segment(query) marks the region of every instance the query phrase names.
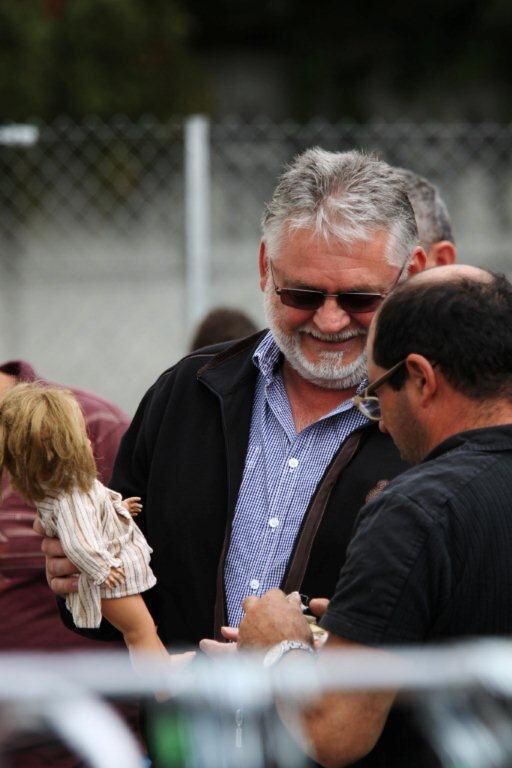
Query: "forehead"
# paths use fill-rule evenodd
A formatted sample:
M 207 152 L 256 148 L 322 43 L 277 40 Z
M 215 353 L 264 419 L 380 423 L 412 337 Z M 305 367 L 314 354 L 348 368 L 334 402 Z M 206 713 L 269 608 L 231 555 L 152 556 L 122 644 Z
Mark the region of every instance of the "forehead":
M 369 232 L 367 240 L 357 240 L 349 243 L 341 242 L 333 237 L 326 238 L 310 229 L 284 230 L 278 253 L 274 261 L 276 267 L 281 270 L 287 281 L 326 288 L 352 287 L 384 287 L 396 277 L 397 267 L 389 263 L 387 259 L 390 243 L 390 234 L 385 231 Z

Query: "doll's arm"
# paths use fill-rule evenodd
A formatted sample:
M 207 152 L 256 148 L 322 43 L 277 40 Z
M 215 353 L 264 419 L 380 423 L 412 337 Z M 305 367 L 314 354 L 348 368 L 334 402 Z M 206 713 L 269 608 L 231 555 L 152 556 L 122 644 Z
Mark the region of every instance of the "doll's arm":
M 59 499 L 57 518 L 57 531 L 65 554 L 77 567 L 79 571 L 87 574 L 95 584 L 103 584 L 109 576 L 112 568 L 120 568 L 122 562 L 110 554 L 107 549 L 96 523 L 94 510 L 82 501 L 81 497 L 73 497 L 66 495 Z

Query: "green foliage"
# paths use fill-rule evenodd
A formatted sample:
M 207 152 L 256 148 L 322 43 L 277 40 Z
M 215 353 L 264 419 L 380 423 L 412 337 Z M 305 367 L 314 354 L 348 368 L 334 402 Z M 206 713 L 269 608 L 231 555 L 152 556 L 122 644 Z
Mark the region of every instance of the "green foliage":
M 0 7 L 0 102 L 3 118 L 20 119 L 35 114 L 46 119 L 62 113 L 77 117 L 93 113 L 102 116 L 120 113 L 135 117 L 148 112 L 163 117 L 204 109 L 207 105 L 200 69 L 187 47 L 189 19 L 173 0 L 66 0 L 47 2 L 39 0 L 2 0 Z

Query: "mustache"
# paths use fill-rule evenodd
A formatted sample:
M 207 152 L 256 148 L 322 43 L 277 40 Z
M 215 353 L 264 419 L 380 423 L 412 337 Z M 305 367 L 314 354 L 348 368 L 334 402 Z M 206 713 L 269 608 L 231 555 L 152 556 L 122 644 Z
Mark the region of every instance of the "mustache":
M 367 335 L 367 331 L 363 329 L 347 330 L 336 333 L 322 333 L 317 329 L 307 325 L 297 330 L 301 334 L 307 334 L 312 336 L 312 337 L 321 341 L 339 343 L 359 336 L 366 337 Z

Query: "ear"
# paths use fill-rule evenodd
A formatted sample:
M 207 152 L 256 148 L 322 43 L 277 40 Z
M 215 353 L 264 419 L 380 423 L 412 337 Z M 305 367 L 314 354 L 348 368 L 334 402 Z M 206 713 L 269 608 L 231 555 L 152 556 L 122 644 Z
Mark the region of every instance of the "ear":
M 413 252 L 412 259 L 408 267 L 407 271 L 408 277 L 412 277 L 413 275 L 418 273 L 424 270 L 426 266 L 427 262 L 427 256 L 424 250 L 421 246 L 417 246 Z
M 455 244 L 452 242 L 447 240 L 443 240 L 435 243 L 430 247 L 427 258 L 427 268 L 449 265 L 455 263 L 457 256 L 457 250 Z
M 420 407 L 424 408 L 431 404 L 432 401 L 439 389 L 439 384 L 436 373 L 433 366 L 429 360 L 421 355 L 413 353 L 408 356 L 405 364 L 410 384 L 412 388 L 412 393 Z
M 260 289 L 265 292 L 265 289 L 268 277 L 268 259 L 266 251 L 266 243 L 262 240 L 260 244 L 259 255 L 259 263 L 260 285 Z

